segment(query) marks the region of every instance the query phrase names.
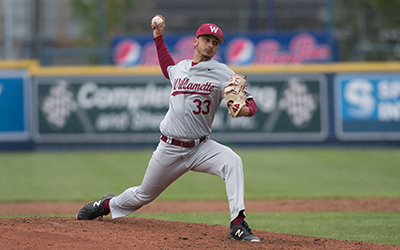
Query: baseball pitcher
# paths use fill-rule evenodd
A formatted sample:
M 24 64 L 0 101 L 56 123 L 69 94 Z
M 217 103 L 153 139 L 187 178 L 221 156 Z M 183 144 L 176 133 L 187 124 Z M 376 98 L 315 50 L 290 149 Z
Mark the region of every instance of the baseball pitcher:
M 160 141 L 149 162 L 145 175 L 141 184 L 127 189 L 118 196 L 107 195 L 97 201 L 89 203 L 80 210 L 77 215 L 77 220 L 91 220 L 111 213 L 113 219 L 129 215 L 155 199 L 171 184 L 181 176 L 189 171 L 201 172 L 216 175 L 224 180 L 228 198 L 231 220 L 228 236 L 235 240 L 253 242 L 260 242 L 259 238 L 253 234 L 245 220 L 243 164 L 240 157 L 228 147 L 210 139 L 211 127 L 216 113 L 222 101 L 226 101 L 228 111 L 234 118 L 245 116 L 250 117 L 254 115 L 257 108 L 252 96 L 246 89 L 246 77 L 234 73 L 228 66 L 212 59 L 221 43 L 225 42 L 221 29 L 214 24 L 207 23 L 200 26 L 193 39 L 194 53 L 192 60 L 185 60 L 175 63 L 164 42 L 165 19 L 160 15 L 154 17 L 151 25 L 160 65 L 163 75 L 170 80 L 171 86 L 169 109 L 160 125 Z

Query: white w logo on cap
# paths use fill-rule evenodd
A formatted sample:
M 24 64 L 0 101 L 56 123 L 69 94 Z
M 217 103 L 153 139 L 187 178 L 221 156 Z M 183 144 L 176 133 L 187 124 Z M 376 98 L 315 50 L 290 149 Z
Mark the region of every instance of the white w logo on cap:
M 211 32 L 216 33 L 218 32 L 218 28 L 214 26 L 209 26 L 211 31 Z

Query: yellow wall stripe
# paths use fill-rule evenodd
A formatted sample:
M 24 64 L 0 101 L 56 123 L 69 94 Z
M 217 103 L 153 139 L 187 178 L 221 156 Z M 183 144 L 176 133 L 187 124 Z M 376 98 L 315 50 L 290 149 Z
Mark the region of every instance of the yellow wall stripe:
M 347 62 L 343 63 L 315 64 L 298 64 L 255 66 L 231 67 L 235 72 L 245 74 L 274 74 L 307 73 L 325 73 L 348 72 L 400 72 L 400 62 L 366 62 L 362 63 L 352 62 Z M 52 76 L 63 75 L 70 76 L 93 75 L 162 75 L 160 68 L 156 66 L 147 67 L 143 66 L 135 67 L 121 67 L 109 65 L 105 66 L 40 66 L 38 62 L 34 60 L 13 60 L 11 61 L 0 61 L 0 69 L 19 69 L 24 68 L 28 69 L 33 76 Z

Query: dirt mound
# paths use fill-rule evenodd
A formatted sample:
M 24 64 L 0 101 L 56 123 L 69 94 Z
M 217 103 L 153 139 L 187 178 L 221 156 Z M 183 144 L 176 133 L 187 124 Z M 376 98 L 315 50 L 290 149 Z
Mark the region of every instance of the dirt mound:
M 91 221 L 79 221 L 72 217 L 33 217 L 31 218 L 24 218 L 4 219 L 0 220 L 1 241 L 2 248 L 7 249 L 23 248 L 28 249 L 42 249 L 46 248 L 59 249 L 165 249 L 245 249 L 383 249 L 397 249 L 393 246 L 374 244 L 370 243 L 318 238 L 294 235 L 272 233 L 261 231 L 253 231 L 261 239 L 260 243 L 237 242 L 225 236 L 229 227 L 213 225 L 174 222 L 135 218 L 131 217 L 114 220 L 108 217 L 101 221 L 97 220 Z
M 268 232 L 255 230 L 252 231 L 261 239 L 260 243 L 237 242 L 227 237 L 228 227 L 202 224 L 163 221 L 130 217 L 113 220 L 109 217 L 105 217 L 103 221 L 79 221 L 72 217 L 32 217 L 28 218 L 22 218 L 0 219 L 0 241 L 3 249 L 43 249 L 47 248 L 56 249 L 141 249 L 145 248 L 154 249 L 281 249 L 400 249 L 399 246 L 386 245 L 352 241 L 347 241 Z M 255 201 L 245 201 L 248 212 L 293 212 L 316 211 L 400 211 L 400 198 L 391 198 L 389 199 L 337 199 L 303 200 Z M 84 203 L 0 203 L 0 214 L 75 214 Z M 228 212 L 227 202 L 218 202 L 205 201 L 201 202 L 155 202 L 140 210 L 144 213 L 159 212 Z

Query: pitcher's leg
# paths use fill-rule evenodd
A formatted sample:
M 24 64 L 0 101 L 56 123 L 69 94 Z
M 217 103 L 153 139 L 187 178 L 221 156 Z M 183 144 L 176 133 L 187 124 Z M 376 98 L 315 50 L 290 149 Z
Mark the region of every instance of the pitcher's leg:
M 150 161 L 141 185 L 139 186 L 129 188 L 119 195 L 110 200 L 109 206 L 113 219 L 128 215 L 157 198 L 166 188 L 183 174 L 188 171 L 180 161 L 175 162 L 173 163 L 160 160 L 163 158 L 154 157 L 154 154 Z M 168 164 L 162 164 L 166 162 Z
M 231 221 L 238 216 L 239 212 L 245 209 L 244 204 L 244 181 L 243 166 L 241 158 L 229 148 L 210 139 L 203 143 L 191 158 L 191 165 L 194 166 L 190 169 L 197 172 L 202 172 L 216 175 L 222 178 L 225 182 L 226 191 L 228 199 L 231 217 Z
M 244 201 L 244 182 L 243 165 L 240 157 L 236 154 L 234 154 L 226 165 L 224 166 L 226 170 L 225 177 L 225 182 L 226 190 L 230 208 L 231 216 L 231 220 L 235 219 L 238 216 L 239 212 L 245 210 Z

